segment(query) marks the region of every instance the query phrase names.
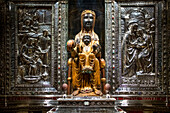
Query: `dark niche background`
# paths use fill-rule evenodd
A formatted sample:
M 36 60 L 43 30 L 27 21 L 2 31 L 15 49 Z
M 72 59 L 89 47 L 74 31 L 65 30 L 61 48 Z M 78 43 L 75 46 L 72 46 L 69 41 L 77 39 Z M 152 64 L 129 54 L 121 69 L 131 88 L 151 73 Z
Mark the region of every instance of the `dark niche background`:
M 81 14 L 83 10 L 88 10 L 86 9 L 92 10 L 96 13 L 96 17 L 95 26 L 94 30 L 97 35 L 99 36 L 100 44 L 102 48 L 101 50 L 102 56 L 104 59 L 105 47 L 104 49 L 105 45 L 105 9 L 104 0 L 69 0 L 69 4 L 68 19 L 68 35 L 69 39 L 74 39 L 77 33 L 78 34 L 80 32 L 81 28 Z

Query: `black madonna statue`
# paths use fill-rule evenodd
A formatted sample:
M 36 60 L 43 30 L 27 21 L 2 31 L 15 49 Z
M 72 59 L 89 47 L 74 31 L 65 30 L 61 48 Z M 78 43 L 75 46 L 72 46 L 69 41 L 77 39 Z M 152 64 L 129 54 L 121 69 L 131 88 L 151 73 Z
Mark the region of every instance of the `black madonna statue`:
M 68 63 L 69 67 L 68 76 L 68 94 L 72 94 L 70 93 L 73 92 L 72 95 L 75 96 L 90 96 L 101 95 L 103 94 L 101 88 L 101 81 L 105 86 L 105 80 L 106 82 L 104 69 L 105 67 L 105 63 L 104 59 L 101 58 L 101 47 L 99 43 L 99 39 L 97 34 L 94 32 L 95 20 L 95 12 L 90 10 L 84 10 L 81 15 L 81 31 L 75 36 L 75 40 L 69 40 L 67 43 L 67 49 L 71 54 L 71 58 L 69 58 Z M 103 75 L 102 76 L 102 77 L 99 76 Z

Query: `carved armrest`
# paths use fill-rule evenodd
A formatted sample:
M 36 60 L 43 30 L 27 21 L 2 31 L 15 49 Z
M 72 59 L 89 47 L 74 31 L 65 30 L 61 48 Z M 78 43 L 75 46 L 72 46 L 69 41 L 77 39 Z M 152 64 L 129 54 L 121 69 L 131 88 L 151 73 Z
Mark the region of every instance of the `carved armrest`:
M 72 71 L 71 73 L 72 67 L 72 58 L 69 58 L 68 63 L 69 68 L 68 73 L 68 78 L 67 79 L 68 83 L 67 94 L 69 95 L 71 91 L 71 75 Z

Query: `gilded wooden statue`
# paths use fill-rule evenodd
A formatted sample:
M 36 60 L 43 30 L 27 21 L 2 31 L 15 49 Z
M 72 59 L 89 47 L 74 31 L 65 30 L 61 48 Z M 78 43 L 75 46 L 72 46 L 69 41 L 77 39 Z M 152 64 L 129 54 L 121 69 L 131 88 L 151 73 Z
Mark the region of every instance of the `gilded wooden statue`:
M 67 43 L 67 50 L 72 53 L 71 54 L 71 58 L 69 58 L 68 63 L 69 67 L 68 74 L 68 94 L 72 94 L 70 93 L 73 92 L 72 95 L 75 96 L 89 96 L 102 95 L 104 90 L 102 89 L 104 85 L 106 80 L 105 77 L 104 66 L 105 68 L 105 63 L 104 59 L 101 59 L 101 53 L 100 51 L 101 47 L 99 43 L 99 39 L 97 34 L 94 32 L 95 20 L 96 16 L 94 11 L 88 10 L 84 10 L 81 15 L 81 31 L 75 36 L 75 40 L 69 40 Z M 101 86 L 101 82 L 103 83 Z

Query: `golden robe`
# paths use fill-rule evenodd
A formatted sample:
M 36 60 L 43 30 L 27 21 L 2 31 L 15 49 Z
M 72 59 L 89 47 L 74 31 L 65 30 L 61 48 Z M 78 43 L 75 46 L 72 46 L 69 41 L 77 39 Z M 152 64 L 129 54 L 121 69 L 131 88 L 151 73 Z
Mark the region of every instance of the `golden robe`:
M 89 10 L 86 10 L 82 12 L 81 17 L 81 31 L 76 35 L 75 39 L 75 43 L 76 45 L 71 53 L 72 58 L 73 60 L 71 61 L 72 69 L 72 84 L 73 90 L 76 89 L 80 89 L 80 91 L 82 94 L 85 90 L 90 92 L 95 89 L 99 89 L 100 87 L 101 82 L 100 79 L 100 68 L 99 59 L 96 58 L 96 56 L 99 51 L 97 50 L 93 51 L 93 45 L 99 45 L 99 40 L 98 35 L 94 32 L 95 20 L 95 14 L 93 11 Z M 89 31 L 88 32 L 84 29 L 83 24 L 83 19 L 85 14 L 86 14 L 89 13 L 93 15 L 93 20 L 94 18 L 92 29 Z M 88 46 L 83 43 L 82 40 L 83 36 L 84 36 L 87 35 L 91 36 L 91 41 L 89 45 Z M 88 72 L 84 73 L 85 71 L 89 71 L 89 74 Z

